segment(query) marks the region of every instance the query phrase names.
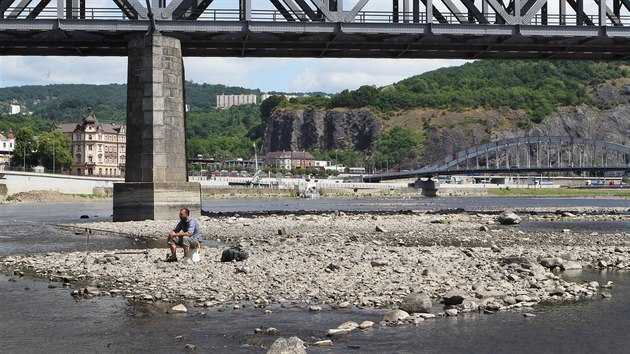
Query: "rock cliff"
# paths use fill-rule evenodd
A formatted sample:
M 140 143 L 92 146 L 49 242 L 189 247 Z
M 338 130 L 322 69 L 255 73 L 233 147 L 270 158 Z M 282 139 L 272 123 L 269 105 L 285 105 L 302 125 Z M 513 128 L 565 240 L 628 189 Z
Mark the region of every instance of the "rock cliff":
M 322 151 L 339 149 L 364 151 L 368 153 L 374 149 L 376 140 L 381 132 L 381 122 L 374 114 L 366 110 L 320 110 L 299 108 L 301 109 L 278 110 L 272 114 L 265 126 L 263 145 L 263 151 L 302 150 L 311 150 Z
M 391 118 L 386 123 L 368 110 L 325 110 L 303 109 L 281 110 L 274 113 L 265 128 L 264 142 L 263 147 L 268 151 L 312 149 L 318 151 L 338 149 L 354 149 L 369 154 L 375 149 L 376 143 L 385 123 L 389 126 L 402 125 L 423 133 L 424 139 L 420 147 L 418 164 L 427 164 L 458 151 L 490 141 L 525 136 L 569 136 L 593 139 L 622 144 L 630 144 L 630 104 L 620 104 L 605 110 L 587 106 L 564 107 L 560 108 L 540 124 L 534 126 L 528 125 L 527 113 L 507 109 L 490 111 L 478 110 L 454 112 L 444 111 L 423 123 L 422 112 L 406 113 L 408 120 L 404 122 Z M 414 119 L 418 124 L 411 124 Z

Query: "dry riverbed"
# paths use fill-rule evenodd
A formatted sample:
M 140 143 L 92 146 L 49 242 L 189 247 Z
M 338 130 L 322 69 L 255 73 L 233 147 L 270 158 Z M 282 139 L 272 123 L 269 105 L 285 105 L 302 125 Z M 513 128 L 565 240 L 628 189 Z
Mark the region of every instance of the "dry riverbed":
M 542 301 L 574 300 L 598 295 L 601 290 L 597 283 L 576 284 L 563 280 L 560 270 L 591 267 L 628 269 L 630 265 L 630 241 L 627 234 L 588 234 L 572 232 L 524 232 L 517 227 L 497 224 L 497 215 L 460 213 L 452 214 L 411 213 L 388 215 L 330 213 L 315 215 L 288 215 L 201 217 L 199 221 L 207 239 L 243 246 L 251 255 L 243 262 L 220 262 L 221 248 L 203 247 L 201 262 L 192 264 L 164 262 L 167 247 L 151 249 L 145 254 L 135 250 L 92 253 L 79 252 L 7 257 L 1 261 L 6 267 L 19 271 L 30 270 L 52 279 L 89 280 L 91 284 L 75 294 L 88 296 L 117 295 L 149 301 L 159 300 L 170 301 L 191 300 L 201 306 L 247 303 L 262 307 L 272 304 L 302 303 L 306 306 L 406 308 L 414 312 L 418 308 L 410 308 L 411 294 L 424 294 L 434 302 L 450 303 L 450 315 L 463 311 L 490 311 L 531 306 Z M 82 228 L 163 238 L 173 223 L 161 221 L 139 221 L 141 222 L 80 224 Z M 609 215 L 591 216 L 566 213 L 562 215 L 519 215 L 525 219 L 630 220 L 628 215 Z

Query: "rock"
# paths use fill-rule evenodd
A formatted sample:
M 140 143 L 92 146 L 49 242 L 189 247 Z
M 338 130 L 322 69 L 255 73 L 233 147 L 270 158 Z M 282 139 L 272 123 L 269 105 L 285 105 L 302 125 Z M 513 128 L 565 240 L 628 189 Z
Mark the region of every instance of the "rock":
M 549 295 L 552 296 L 556 295 L 557 296 L 561 296 L 565 294 L 566 290 L 564 287 L 560 286 L 559 286 L 550 290 Z
M 318 312 L 322 310 L 322 307 L 320 306 L 312 305 L 308 307 L 309 311 L 314 312 Z
M 611 298 L 612 296 L 612 294 L 608 292 L 602 292 L 601 294 L 602 298 Z
M 181 304 L 179 304 L 171 308 L 170 312 L 175 313 L 185 313 L 188 311 L 185 305 Z
M 313 346 L 320 347 L 328 347 L 333 346 L 333 342 L 330 340 L 321 340 L 313 343 Z
M 492 244 L 491 247 L 490 247 L 492 251 L 496 253 L 499 253 L 503 250 L 500 247 L 494 244 Z
M 536 315 L 531 313 L 524 313 L 523 316 L 527 318 L 528 317 L 536 317 Z
M 475 297 L 479 299 L 483 299 L 492 298 L 501 299 L 506 297 L 507 295 L 505 292 L 497 290 L 480 290 L 475 292 Z
M 376 225 L 375 230 L 375 231 L 380 232 L 387 232 L 387 230 L 383 228 L 379 225 Z
M 277 329 L 273 327 L 269 327 L 265 330 L 265 334 L 268 335 L 277 335 L 279 333 L 278 329 Z
M 431 313 L 432 305 L 431 298 L 427 294 L 423 293 L 412 293 L 403 298 L 401 305 L 399 307 L 400 309 L 409 313 Z
M 361 329 L 365 329 L 373 327 L 374 323 L 374 322 L 366 320 L 360 323 L 358 328 Z
M 345 335 L 351 332 L 351 330 L 347 329 L 342 329 L 337 328 L 333 329 L 329 329 L 327 333 L 327 336 L 331 337 Z
M 288 233 L 285 227 L 282 228 L 278 230 L 278 235 L 287 235 Z
M 542 258 L 539 263 L 543 266 L 543 267 L 551 269 L 555 268 L 559 268 L 562 263 L 562 259 L 558 258 Z
M 409 313 L 405 311 L 401 310 L 394 310 L 385 314 L 383 318 L 383 321 L 392 322 L 397 322 L 401 320 L 403 320 L 409 317 L 410 317 Z
M 481 225 L 483 226 L 480 226 L 478 230 L 480 231 L 484 231 L 485 232 L 489 231 L 489 227 L 485 225 Z
M 359 327 L 359 324 L 353 321 L 347 321 L 337 327 L 337 329 L 347 329 L 351 331 Z
M 266 353 L 269 354 L 306 354 L 306 349 L 303 342 L 300 338 L 296 337 L 290 337 L 289 339 L 281 338 L 276 339 Z
M 447 309 L 445 312 L 447 316 L 452 317 L 454 317 L 458 315 L 458 310 L 456 309 Z
M 192 351 L 196 350 L 197 346 L 192 344 L 185 344 L 185 348 Z
M 371 266 L 374 267 L 380 267 L 388 265 L 388 261 L 383 259 L 378 259 L 370 262 Z
M 563 270 L 578 270 L 583 268 L 581 264 L 579 262 L 563 260 L 560 265 L 560 268 Z
M 467 294 L 462 291 L 458 291 L 454 290 L 456 291 L 450 291 L 443 295 L 442 298 L 444 302 L 444 305 L 457 305 L 462 304 L 464 300 L 467 296 Z
M 512 212 L 502 212 L 497 218 L 497 220 L 500 224 L 505 225 L 511 225 L 518 224 L 521 222 L 521 218 L 516 214 Z

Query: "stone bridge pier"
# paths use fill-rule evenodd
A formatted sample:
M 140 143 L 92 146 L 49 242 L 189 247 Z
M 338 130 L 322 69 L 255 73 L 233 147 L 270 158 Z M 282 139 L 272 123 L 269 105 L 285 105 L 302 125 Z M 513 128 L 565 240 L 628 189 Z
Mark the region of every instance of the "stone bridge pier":
M 422 190 L 422 195 L 429 197 L 437 197 L 437 191 L 439 187 L 439 182 L 430 178 L 428 178 L 425 180 L 421 179 L 423 178 L 419 178 L 415 181 L 414 186 L 416 188 L 421 188 Z
M 189 208 L 192 216 L 199 216 L 201 211 L 201 184 L 189 182 L 186 167 L 186 140 L 185 127 L 184 72 L 180 40 L 158 34 L 147 34 L 131 40 L 128 49 L 128 68 L 126 165 L 125 183 L 114 183 L 113 214 L 113 221 L 177 219 L 179 209 L 183 207 Z

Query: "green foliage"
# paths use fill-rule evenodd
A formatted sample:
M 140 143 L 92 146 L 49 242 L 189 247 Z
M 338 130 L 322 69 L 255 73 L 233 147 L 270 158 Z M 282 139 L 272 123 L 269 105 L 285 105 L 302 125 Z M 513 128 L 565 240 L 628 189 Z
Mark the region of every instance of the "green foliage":
M 414 159 L 418 156 L 418 146 L 421 138 L 414 132 L 411 129 L 397 126 L 385 132 L 379 137 L 376 150 L 374 156 L 374 161 L 387 161 L 390 166 L 401 163 L 401 162 Z
M 52 132 L 45 132 L 40 135 L 38 141 L 38 148 L 37 155 L 39 158 L 40 162 L 46 169 L 58 171 L 69 169 L 71 166 L 73 161 L 70 149 L 71 145 L 71 141 L 69 137 L 58 129 Z
M 260 116 L 263 122 L 267 122 L 268 119 L 277 107 L 287 102 L 286 96 L 273 95 L 261 102 L 260 108 Z
M 330 161 L 334 164 L 341 164 L 345 166 L 356 166 L 359 161 L 359 152 L 352 150 L 329 150 L 331 151 L 317 152 L 312 152 L 313 156 L 318 160 Z
M 20 166 L 25 169 L 33 166 L 38 163 L 37 151 L 38 145 L 35 136 L 34 130 L 28 126 L 24 126 L 15 132 L 15 139 L 16 137 L 12 165 L 15 166 Z
M 31 128 L 33 132 L 37 134 L 44 131 L 49 131 L 51 127 L 51 123 L 44 120 L 44 119 L 28 116 L 16 115 L 4 114 L 0 114 L 0 132 L 4 132 L 5 136 L 12 127 L 14 133 L 19 129 L 23 127 L 27 127 Z
M 457 67 L 444 68 L 406 79 L 378 90 L 370 86 L 364 86 L 355 91 L 344 90 L 330 99 L 328 107 L 346 107 L 351 108 L 370 107 L 382 112 L 409 109 L 419 107 L 426 107 L 455 110 L 470 108 L 479 108 L 494 109 L 502 107 L 526 110 L 534 123 L 540 122 L 558 106 L 585 104 L 593 104 L 587 94 L 587 87 L 599 84 L 614 78 L 625 77 L 629 74 L 616 63 L 602 63 L 579 61 L 555 61 L 551 62 L 539 61 L 507 61 L 487 60 L 470 63 Z

